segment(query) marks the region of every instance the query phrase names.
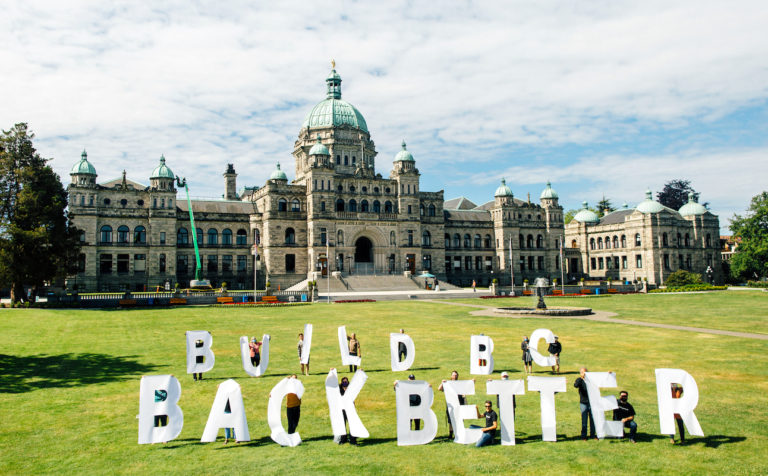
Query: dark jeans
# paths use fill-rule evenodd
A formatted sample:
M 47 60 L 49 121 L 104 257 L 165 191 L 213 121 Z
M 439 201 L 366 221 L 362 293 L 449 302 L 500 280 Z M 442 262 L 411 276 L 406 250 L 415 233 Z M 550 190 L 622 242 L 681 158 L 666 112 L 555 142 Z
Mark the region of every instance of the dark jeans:
M 251 362 L 253 366 L 258 366 L 260 362 L 260 354 L 256 352 L 255 356 L 251 357 Z
M 678 429 L 680 436 L 680 441 L 683 442 L 685 441 L 684 424 L 683 420 L 681 419 L 676 419 L 676 424 L 677 422 Z M 673 434 L 669 436 L 672 437 L 670 438 L 674 439 L 674 434 Z
M 290 434 L 295 433 L 297 427 L 299 422 L 300 416 L 300 406 L 295 406 L 297 407 L 287 408 L 288 433 Z
M 354 372 L 356 371 L 358 367 L 355 365 L 349 365 L 349 370 L 350 372 Z M 357 353 L 355 352 L 350 352 L 349 355 L 352 356 L 357 356 Z
M 595 437 L 595 427 L 593 417 L 591 413 L 591 409 L 589 404 L 580 403 L 581 418 L 582 422 L 581 433 L 581 438 L 583 439 L 587 438 L 587 419 L 589 421 L 590 438 Z
M 415 430 L 417 431 L 420 430 L 421 426 L 421 420 L 419 419 L 412 419 L 411 421 Z
M 637 430 L 637 425 L 635 421 L 633 420 L 629 420 L 631 421 L 624 422 L 624 427 L 628 427 L 630 431 L 629 435 L 629 439 L 634 441 L 635 439 L 636 434 Z

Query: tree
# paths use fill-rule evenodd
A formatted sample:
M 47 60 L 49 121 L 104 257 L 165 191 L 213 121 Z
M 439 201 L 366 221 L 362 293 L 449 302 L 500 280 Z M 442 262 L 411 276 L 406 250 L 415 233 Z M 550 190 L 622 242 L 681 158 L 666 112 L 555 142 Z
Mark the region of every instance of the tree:
M 741 240 L 731 260 L 731 272 L 734 277 L 741 279 L 752 279 L 768 275 L 768 192 L 764 192 L 752 198 L 750 206 L 746 215 L 734 215 L 731 221 L 730 228 L 735 237 L 739 237 Z
M 66 212 L 67 194 L 57 174 L 36 151 L 32 142 L 35 135 L 29 132 L 25 123 L 20 123 L 0 135 L 0 286 L 11 286 L 11 301 L 16 302 L 23 298 L 25 285 L 36 288 L 51 280 L 64 276 L 73 270 L 79 250 L 79 232 L 70 225 Z
M 661 191 L 657 193 L 657 201 L 663 205 L 674 210 L 678 210 L 688 202 L 688 195 L 690 192 L 694 193 L 695 198 L 698 199 L 699 194 L 690 186 L 690 180 L 676 179 L 666 183 Z M 702 204 L 706 207 L 708 203 Z
M 607 214 L 615 210 L 612 206 L 610 199 L 608 199 L 603 196 L 602 200 L 598 202 L 596 207 L 597 209 L 596 213 L 598 214 L 598 217 L 602 217 Z
M 701 274 L 689 272 L 681 269 L 676 271 L 669 275 L 667 279 L 665 284 L 669 287 L 684 286 L 694 284 L 702 284 Z

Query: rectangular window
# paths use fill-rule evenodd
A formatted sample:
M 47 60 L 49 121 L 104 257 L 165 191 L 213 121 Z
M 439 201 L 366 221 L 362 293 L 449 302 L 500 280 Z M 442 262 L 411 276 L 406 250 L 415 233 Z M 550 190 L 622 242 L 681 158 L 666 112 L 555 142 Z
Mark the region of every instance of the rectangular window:
M 598 260 L 598 269 L 604 269 L 604 259 L 601 257 L 599 257 Z
M 177 255 L 177 271 L 180 273 L 184 273 L 188 272 L 188 255 Z
M 619 269 L 619 257 L 617 256 L 615 257 L 614 258 L 614 267 L 615 269 Z
M 412 214 L 412 207 L 413 206 L 409 205 L 407 207 L 407 212 L 409 215 Z
M 482 270 L 482 257 L 480 256 L 476 256 L 475 259 L 475 269 L 478 270 Z
M 237 258 L 237 271 L 240 272 L 246 272 L 247 270 L 247 261 L 248 257 L 244 255 L 238 255 Z
M 166 242 L 166 232 L 160 232 L 160 244 L 165 244 Z
M 326 228 L 321 228 L 320 231 L 321 231 L 320 236 L 320 244 L 322 245 L 326 245 L 327 239 L 327 235 Z
M 486 271 L 488 271 L 492 270 L 492 259 L 490 256 L 486 256 L 485 259 L 485 267 Z
M 414 231 L 410 230 L 408 232 L 408 246 L 413 246 L 413 232 Z M 410 211 L 409 212 L 410 214 Z
M 538 269 L 541 270 L 545 269 L 544 268 L 544 258 L 543 256 L 539 256 L 537 260 Z
M 208 255 L 207 258 L 207 271 L 210 272 L 218 272 L 218 256 L 216 255 Z
M 669 254 L 664 254 L 663 257 L 664 269 L 670 269 L 670 263 Z
M 606 260 L 606 269 L 611 269 L 612 267 L 612 259 L 611 257 L 607 257 Z
M 117 271 L 120 275 L 120 273 L 129 273 L 130 255 L 128 254 L 117 254 Z
M 161 273 L 165 273 L 166 271 L 166 255 L 164 254 L 160 254 L 159 257 L 159 272 Z
M 534 270 L 534 256 L 528 256 L 528 269 L 530 270 Z
M 555 269 L 558 270 L 560 269 L 560 256 L 556 256 L 555 259 Z
M 424 255 L 423 259 L 424 269 L 427 270 L 431 270 L 432 266 L 431 259 L 431 255 Z
M 682 254 L 679 254 L 678 259 L 679 269 L 683 269 L 684 267 L 684 259 Z
M 112 274 L 112 254 L 100 254 L 100 265 L 99 269 L 101 274 Z
M 286 255 L 285 256 L 285 264 L 286 272 L 295 272 L 295 255 L 293 254 L 288 254 Z
M 444 265 L 445 265 L 446 272 L 449 272 L 451 269 L 451 258 L 448 256 L 446 256 Z
M 636 255 L 636 268 L 642 268 L 642 255 Z
M 146 269 L 146 254 L 134 254 L 134 271 L 138 273 L 143 273 Z
M 627 269 L 628 267 L 628 261 L 627 256 L 622 256 L 622 267 L 623 269 Z
M 222 271 L 225 272 L 231 272 L 232 270 L 232 264 L 233 260 L 232 255 L 225 255 L 223 256 L 222 257 Z
M 320 204 L 320 209 L 322 212 L 326 211 L 326 205 L 324 201 L 323 200 Z
M 590 261 L 590 265 L 592 270 L 598 269 L 596 267 L 596 260 L 595 258 L 591 258 Z
M 454 257 L 454 266 L 453 266 L 455 270 L 461 270 L 461 258 L 459 257 Z
M 472 257 L 470 256 L 466 256 L 465 259 L 465 269 L 468 270 L 472 270 Z

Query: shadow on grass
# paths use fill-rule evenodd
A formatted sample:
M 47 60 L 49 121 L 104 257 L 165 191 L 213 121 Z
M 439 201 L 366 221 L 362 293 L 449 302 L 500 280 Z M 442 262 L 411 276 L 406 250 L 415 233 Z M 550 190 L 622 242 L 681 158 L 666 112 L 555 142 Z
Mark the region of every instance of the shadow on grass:
M 105 354 L 83 353 L 84 354 L 35 355 L 19 356 L 0 354 L 0 393 L 23 393 L 45 388 L 65 388 L 124 380 L 145 373 L 151 372 L 162 366 L 142 364 L 135 360 L 135 356 L 114 356 Z
M 702 442 L 709 448 L 717 448 L 723 444 L 728 444 L 745 441 L 747 437 L 740 436 L 736 437 L 732 436 L 720 435 L 711 435 L 700 438 L 690 439 L 686 441 L 685 445 L 696 444 Z

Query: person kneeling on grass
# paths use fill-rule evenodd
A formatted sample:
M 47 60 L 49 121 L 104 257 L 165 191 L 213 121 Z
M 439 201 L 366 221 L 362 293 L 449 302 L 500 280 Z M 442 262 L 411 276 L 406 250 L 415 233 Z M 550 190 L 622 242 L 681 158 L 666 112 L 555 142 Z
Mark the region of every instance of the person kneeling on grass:
M 485 400 L 485 413 L 481 414 L 477 410 L 477 418 L 485 417 L 486 422 L 485 425 L 482 429 L 483 433 L 481 437 L 476 443 L 476 447 L 481 447 L 489 445 L 493 443 L 498 425 L 498 417 L 496 413 L 492 408 L 492 402 L 489 400 Z
M 623 422 L 623 426 L 630 429 L 629 442 L 636 443 L 635 438 L 637 430 L 637 425 L 634 420 L 635 416 L 635 412 L 633 406 L 628 401 L 628 391 L 621 391 L 617 402 L 618 408 L 613 410 L 613 420 Z

